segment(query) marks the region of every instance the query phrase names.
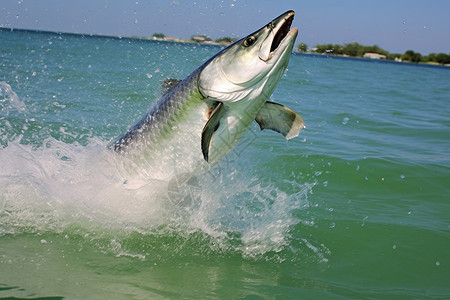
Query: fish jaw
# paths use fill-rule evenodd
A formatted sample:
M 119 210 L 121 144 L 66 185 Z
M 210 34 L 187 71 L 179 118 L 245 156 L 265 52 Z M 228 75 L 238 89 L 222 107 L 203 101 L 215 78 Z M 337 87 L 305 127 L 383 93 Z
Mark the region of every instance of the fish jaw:
M 223 102 L 235 102 L 250 98 L 246 96 L 254 90 L 259 90 L 261 86 L 268 82 L 275 82 L 274 85 L 278 83 L 280 76 L 276 76 L 267 80 L 273 74 L 283 73 L 288 63 L 298 32 L 297 28 L 290 29 L 294 15 L 294 11 L 288 11 L 257 31 L 241 39 L 228 47 L 209 60 L 199 77 L 199 90 L 205 96 Z M 254 40 L 253 44 L 249 45 L 249 40 Z

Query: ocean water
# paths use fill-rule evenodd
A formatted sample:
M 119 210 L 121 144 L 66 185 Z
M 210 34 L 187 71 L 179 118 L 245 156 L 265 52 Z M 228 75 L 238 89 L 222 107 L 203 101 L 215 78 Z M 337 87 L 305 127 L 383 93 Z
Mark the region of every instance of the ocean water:
M 183 78 L 222 48 L 213 46 L 35 32 L 0 30 L 0 298 L 31 299 L 237 299 L 449 299 L 450 291 L 450 68 L 293 54 L 289 66 L 271 99 L 298 111 L 307 125 L 298 138 L 287 141 L 279 134 L 252 126 L 234 150 L 209 172 L 198 176 L 194 184 L 176 192 L 191 201 L 179 204 L 168 191 L 170 183 L 153 180 L 132 187 L 120 167 L 121 158 L 105 148 L 107 144 L 122 134 L 146 113 L 160 95 L 161 81 L 167 78 Z

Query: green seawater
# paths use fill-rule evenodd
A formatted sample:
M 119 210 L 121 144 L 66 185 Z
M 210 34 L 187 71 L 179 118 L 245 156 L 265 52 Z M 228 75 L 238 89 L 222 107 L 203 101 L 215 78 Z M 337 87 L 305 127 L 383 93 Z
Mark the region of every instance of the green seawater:
M 8 30 L 0 31 L 0 299 L 406 299 L 449 299 L 450 293 L 450 68 L 293 54 L 287 69 L 271 99 L 297 111 L 306 122 L 306 127 L 297 138 L 287 141 L 276 132 L 262 131 L 254 124 L 233 151 L 208 173 L 200 175 L 193 186 L 179 193 L 189 194 L 190 204 L 176 205 L 167 194 L 167 182 L 151 181 L 132 188 L 117 165 L 118 157 L 105 148 L 107 144 L 122 134 L 144 115 L 160 95 L 161 81 L 167 78 L 183 78 L 222 48 L 212 46 Z

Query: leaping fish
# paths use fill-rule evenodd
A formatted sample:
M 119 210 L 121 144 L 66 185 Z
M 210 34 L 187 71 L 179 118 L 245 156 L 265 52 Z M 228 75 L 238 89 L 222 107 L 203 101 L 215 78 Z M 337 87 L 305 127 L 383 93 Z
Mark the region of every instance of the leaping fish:
M 205 62 L 182 81 L 172 79 L 169 89 L 141 120 L 121 137 L 109 146 L 116 151 L 138 157 L 151 156 L 153 152 L 169 148 L 175 159 L 188 159 L 194 163 L 206 162 L 210 165 L 218 161 L 233 149 L 254 120 L 258 123 L 261 129 L 270 129 L 280 133 L 288 139 L 298 136 L 305 123 L 299 115 L 289 108 L 268 100 L 282 76 L 288 64 L 298 32 L 297 28 L 290 29 L 294 16 L 294 11 L 287 11 L 260 29 L 230 45 Z

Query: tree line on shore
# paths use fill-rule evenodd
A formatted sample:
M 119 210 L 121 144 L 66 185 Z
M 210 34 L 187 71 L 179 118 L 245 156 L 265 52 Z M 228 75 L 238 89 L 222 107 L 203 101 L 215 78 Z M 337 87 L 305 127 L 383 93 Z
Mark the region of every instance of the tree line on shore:
M 152 38 L 162 40 L 174 40 L 174 39 L 179 41 L 186 42 L 203 43 L 212 42 L 225 45 L 230 44 L 236 41 L 238 39 L 229 37 L 224 37 L 214 40 L 214 41 L 210 38 L 204 35 L 195 35 L 191 36 L 191 38 L 187 40 L 178 39 L 167 37 L 162 33 L 157 33 L 153 34 Z
M 412 50 L 407 50 L 404 54 L 394 53 L 390 53 L 376 45 L 370 46 L 366 46 L 355 42 L 342 45 L 338 44 L 319 44 L 310 49 L 308 47 L 305 43 L 300 43 L 297 47 L 297 52 L 304 52 L 335 55 L 344 55 L 354 57 L 363 57 L 365 53 L 376 53 L 385 56 L 389 60 L 394 60 L 418 63 L 425 63 L 444 64 L 442 65 L 450 64 L 450 54 L 440 53 L 432 53 L 425 56 Z
M 412 50 L 407 50 L 404 54 L 396 53 L 390 53 L 377 45 L 369 46 L 363 45 L 355 42 L 353 43 L 348 43 L 343 45 L 337 44 L 319 44 L 309 49 L 307 44 L 303 43 L 298 44 L 297 48 L 297 52 L 303 52 L 334 55 L 340 55 L 354 57 L 364 57 L 364 53 L 376 53 L 385 56 L 385 59 L 390 60 L 403 61 L 417 63 L 429 63 L 446 65 L 450 64 L 450 54 L 442 53 L 432 53 L 425 56 Z M 214 41 L 206 36 L 204 35 L 196 35 L 198 36 L 193 36 L 188 40 L 179 40 L 185 42 L 191 42 L 204 43 L 213 42 L 219 44 L 226 45 L 236 41 L 236 38 L 227 37 L 219 38 Z M 156 39 L 167 40 L 167 37 L 161 33 L 155 33 L 152 38 Z

